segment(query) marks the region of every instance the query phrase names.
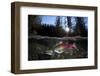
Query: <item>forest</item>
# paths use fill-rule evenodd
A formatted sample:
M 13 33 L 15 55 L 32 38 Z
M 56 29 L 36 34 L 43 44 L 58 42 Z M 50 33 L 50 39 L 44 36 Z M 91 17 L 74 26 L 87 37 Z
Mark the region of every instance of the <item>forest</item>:
M 85 27 L 86 23 L 84 20 L 84 17 L 74 17 L 75 20 L 73 21 L 76 22 L 76 25 L 75 23 L 73 28 L 72 24 L 73 22 L 71 20 L 72 17 L 68 16 L 67 17 L 63 17 L 64 19 L 63 20 L 61 19 L 62 17 L 63 16 L 59 17 L 61 16 L 56 16 L 55 23 L 56 24 L 49 24 L 51 23 L 45 24 L 47 23 L 43 24 L 42 21 L 42 19 L 43 15 L 42 17 L 37 15 L 29 15 L 28 18 L 29 22 L 28 23 L 29 27 L 28 31 L 29 30 L 28 34 L 30 35 L 28 36 L 33 35 L 40 35 L 44 36 L 57 37 L 72 36 L 70 37 L 74 36 L 78 36 L 87 37 L 88 32 L 87 34 L 87 32 L 88 30 L 86 25 Z

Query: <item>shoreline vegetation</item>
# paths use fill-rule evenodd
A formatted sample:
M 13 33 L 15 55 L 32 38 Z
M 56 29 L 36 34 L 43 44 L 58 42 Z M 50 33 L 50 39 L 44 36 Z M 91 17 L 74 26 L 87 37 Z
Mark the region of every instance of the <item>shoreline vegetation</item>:
M 45 38 L 47 39 L 51 38 L 52 39 L 65 40 L 72 40 L 83 39 L 87 39 L 88 37 L 75 36 L 73 37 L 51 37 L 47 36 L 35 35 L 37 36 L 34 35 L 32 36 L 28 36 L 29 39 L 33 39 L 31 38 L 35 39 L 33 38 L 41 39 L 45 39 Z

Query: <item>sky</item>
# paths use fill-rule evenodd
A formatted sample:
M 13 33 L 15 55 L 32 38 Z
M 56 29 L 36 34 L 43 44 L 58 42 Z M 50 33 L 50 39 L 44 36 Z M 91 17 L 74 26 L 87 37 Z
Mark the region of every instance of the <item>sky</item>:
M 41 23 L 44 24 L 51 24 L 55 26 L 56 21 L 56 17 L 58 16 L 41 16 L 43 15 L 40 16 L 42 20 Z M 72 26 L 73 28 L 76 24 L 75 17 L 73 16 L 69 16 L 71 17 Z M 68 17 L 66 16 L 61 16 L 62 24 L 62 28 L 65 29 L 65 24 L 64 23 L 65 17 Z M 88 29 L 88 17 L 84 17 L 84 20 L 86 28 Z M 67 24 L 66 23 L 66 25 L 67 25 Z
M 42 20 L 42 22 L 40 23 L 45 24 L 51 24 L 55 25 L 56 16 L 41 16 Z

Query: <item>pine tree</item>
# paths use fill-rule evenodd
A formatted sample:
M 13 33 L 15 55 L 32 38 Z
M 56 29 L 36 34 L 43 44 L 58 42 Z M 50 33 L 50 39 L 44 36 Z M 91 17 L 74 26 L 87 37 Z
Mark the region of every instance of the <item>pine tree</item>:
M 75 30 L 76 34 L 82 36 L 82 37 L 86 37 L 87 35 L 87 30 L 85 26 L 84 18 L 82 17 L 76 17 L 76 25 Z

